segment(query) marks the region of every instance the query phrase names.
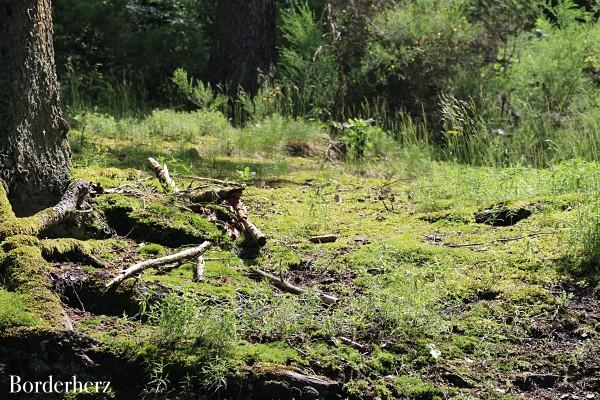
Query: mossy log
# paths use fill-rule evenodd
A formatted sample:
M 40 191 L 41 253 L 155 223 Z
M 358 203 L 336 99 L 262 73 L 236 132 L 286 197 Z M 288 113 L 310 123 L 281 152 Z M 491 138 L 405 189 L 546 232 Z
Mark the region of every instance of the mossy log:
M 67 315 L 57 294 L 52 291 L 51 285 L 46 276 L 49 266 L 47 262 L 43 257 L 39 248 L 28 244 L 23 244 L 8 251 L 3 261 L 6 268 L 5 276 L 8 289 L 22 294 L 26 301 L 26 310 L 33 315 L 39 317 L 42 322 L 40 327 L 51 329 L 63 329 L 72 330 L 73 327 Z

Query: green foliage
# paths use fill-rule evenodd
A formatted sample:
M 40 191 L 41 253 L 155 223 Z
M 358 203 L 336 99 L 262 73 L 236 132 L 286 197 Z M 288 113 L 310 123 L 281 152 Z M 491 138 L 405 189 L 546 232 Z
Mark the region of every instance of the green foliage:
M 157 105 L 165 105 L 165 97 L 171 97 L 166 84 L 174 69 L 183 67 L 195 76 L 207 69 L 210 42 L 209 31 L 214 4 L 204 1 L 172 0 L 151 1 L 135 0 L 62 0 L 53 2 L 55 36 L 54 41 L 56 50 L 58 74 L 61 79 L 73 86 L 73 77 L 80 77 L 88 82 L 79 87 L 84 98 L 89 99 L 91 107 L 101 106 L 104 112 L 109 105 L 103 103 L 105 89 L 102 84 L 107 81 L 125 81 L 133 83 L 136 97 Z M 74 99 L 67 95 L 67 104 L 71 104 Z
M 345 151 L 348 157 L 353 160 L 358 161 L 362 160 L 366 157 L 368 152 L 371 151 L 374 157 L 381 157 L 390 151 L 390 146 L 393 147 L 393 144 L 387 140 L 387 135 L 380 127 L 373 126 L 374 120 L 370 119 L 367 120 L 355 118 L 350 118 L 346 123 L 334 123 L 334 127 L 339 133 L 339 139 L 345 147 Z
M 280 29 L 283 42 L 279 50 L 278 71 L 278 81 L 282 86 L 285 95 L 293 106 L 293 111 L 295 115 L 320 117 L 331 112 L 334 105 L 339 82 L 335 56 L 332 48 L 325 38 L 321 22 L 315 15 L 306 2 L 299 0 L 294 0 L 289 8 L 282 12 Z
M 465 1 L 442 2 L 431 0 L 419 0 L 402 2 L 386 9 L 376 15 L 370 30 L 374 40 L 370 41 L 361 65 L 364 85 L 371 85 L 371 90 L 384 96 L 396 107 L 400 106 L 418 114 L 423 106 L 427 112 L 435 111 L 435 96 L 449 87 L 452 79 L 458 72 L 468 73 L 472 67 L 480 64 L 479 55 L 474 51 L 474 43 L 479 31 L 477 27 L 465 17 Z
M 190 102 L 200 109 L 219 110 L 227 110 L 227 96 L 221 93 L 217 93 L 212 89 L 210 84 L 204 84 L 201 80 L 194 81 L 194 78 L 188 78 L 187 71 L 182 68 L 178 68 L 173 73 L 171 80 L 183 96 Z
M 569 267 L 571 272 L 583 279 L 597 282 L 600 277 L 600 270 L 598 267 L 600 264 L 600 199 L 597 192 L 590 195 L 588 202 L 579 209 L 570 235 L 570 241 L 572 249 L 573 265 Z

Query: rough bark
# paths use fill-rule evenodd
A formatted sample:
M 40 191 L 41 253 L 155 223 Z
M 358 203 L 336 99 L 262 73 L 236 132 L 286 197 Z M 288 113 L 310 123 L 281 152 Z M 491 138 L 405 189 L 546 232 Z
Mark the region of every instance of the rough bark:
M 0 98 L 0 178 L 5 184 L 14 212 L 19 215 L 30 214 L 53 203 L 61 196 L 69 181 L 70 152 L 67 137 L 68 126 L 60 110 L 59 87 L 56 75 L 52 37 L 53 31 L 50 0 L 0 0 Z
M 211 57 L 214 83 L 228 83 L 230 88 L 236 90 L 238 85 L 254 95 L 259 86 L 260 75 L 269 73 L 275 60 L 276 0 L 219 0 L 217 4 L 216 17 L 216 38 Z

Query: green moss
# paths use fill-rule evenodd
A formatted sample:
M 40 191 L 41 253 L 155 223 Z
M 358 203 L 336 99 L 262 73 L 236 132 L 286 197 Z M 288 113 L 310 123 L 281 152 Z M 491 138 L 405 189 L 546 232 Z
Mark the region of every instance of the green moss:
M 368 380 L 364 379 L 359 379 L 357 380 L 349 380 L 344 387 L 350 398 L 358 398 L 360 399 L 365 398 L 370 391 L 370 384 Z
M 39 248 L 31 246 L 20 246 L 7 253 L 5 260 L 7 266 L 6 275 L 8 288 L 18 293 L 22 296 L 24 306 L 26 311 L 42 320 L 44 326 L 55 328 L 59 328 L 63 325 L 64 311 L 58 297 L 52 290 L 51 285 L 46 277 L 48 266 L 47 262 L 43 258 Z
M 395 389 L 398 394 L 404 397 L 417 400 L 428 400 L 441 399 L 444 395 L 443 391 L 431 384 L 413 376 L 403 375 L 393 378 L 393 384 Z
M 38 247 L 40 244 L 40 240 L 34 236 L 26 235 L 17 235 L 6 238 L 1 244 L 2 248 L 6 253 L 20 246 L 31 246 Z
M 267 363 L 285 365 L 293 361 L 297 362 L 301 360 L 300 354 L 295 350 L 291 348 L 284 342 L 277 342 L 253 344 L 246 342 L 242 342 L 235 347 L 233 351 L 234 358 L 242 361 L 244 365 L 251 365 L 257 363 Z
M 213 222 L 194 213 L 182 210 L 178 207 L 156 202 L 149 202 L 145 205 L 139 200 L 120 195 L 108 195 L 99 197 L 95 201 L 97 208 L 102 211 L 108 222 L 118 233 L 136 239 L 173 247 L 209 240 L 221 244 L 228 243 L 222 231 L 217 228 Z
M 166 252 L 164 247 L 160 245 L 151 243 L 143 246 L 138 249 L 138 254 L 147 255 L 162 256 L 166 254 Z
M 16 327 L 33 326 L 37 326 L 41 324 L 40 318 L 27 311 L 25 301 L 28 299 L 19 293 L 9 292 L 5 290 L 0 290 L 0 333 L 1 333 L 8 329 Z

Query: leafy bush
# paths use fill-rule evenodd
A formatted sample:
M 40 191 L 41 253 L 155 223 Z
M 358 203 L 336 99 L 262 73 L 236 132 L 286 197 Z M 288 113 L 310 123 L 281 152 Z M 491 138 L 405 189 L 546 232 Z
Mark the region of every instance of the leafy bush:
M 416 0 L 408 2 L 401 2 L 377 14 L 373 20 L 370 34 L 374 38 L 369 45 L 362 63 L 363 84 L 371 86 L 370 93 L 379 93 L 389 100 L 393 108 L 400 107 L 411 111 L 414 116 L 420 114 L 423 110 L 432 111 L 436 109 L 436 96 L 448 88 L 453 77 L 460 71 L 469 71 L 472 65 L 479 65 L 480 61 L 473 45 L 478 34 L 478 28 L 468 20 L 464 13 L 465 1 L 440 2 L 433 0 Z

